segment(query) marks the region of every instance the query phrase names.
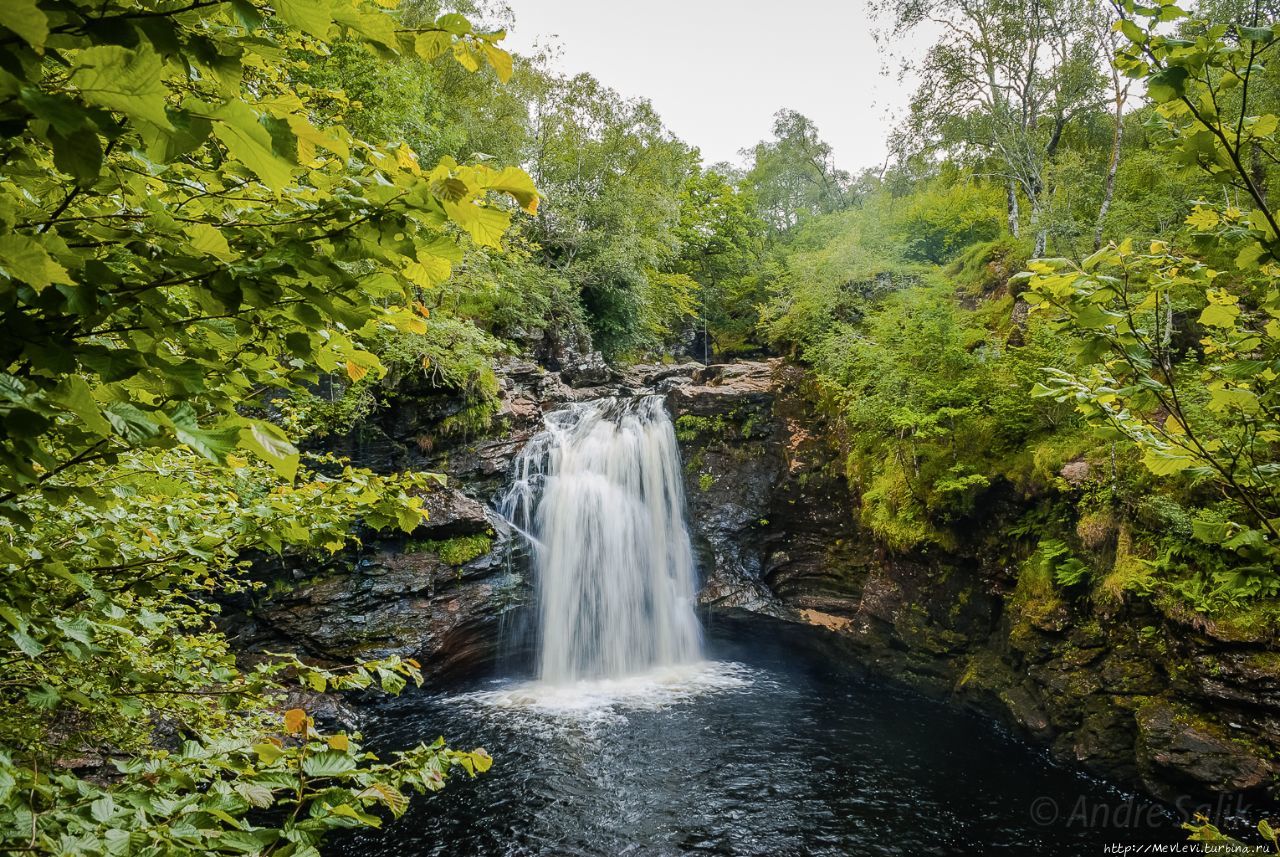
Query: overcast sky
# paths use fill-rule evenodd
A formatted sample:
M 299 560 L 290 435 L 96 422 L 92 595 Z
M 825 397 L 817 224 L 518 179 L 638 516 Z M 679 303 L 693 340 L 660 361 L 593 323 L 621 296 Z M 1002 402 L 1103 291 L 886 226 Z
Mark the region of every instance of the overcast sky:
M 836 153 L 838 165 L 853 172 L 884 161 L 886 135 L 905 107 L 909 92 L 894 73 L 885 75 L 886 64 L 872 36 L 863 0 L 605 0 L 508 0 L 517 19 L 507 45 L 525 53 L 537 42 L 560 45 L 559 70 L 570 73 L 586 71 L 624 95 L 648 97 L 676 135 L 701 149 L 705 163 L 739 162 L 738 151 L 768 136 L 774 112 L 788 106 L 812 118 Z

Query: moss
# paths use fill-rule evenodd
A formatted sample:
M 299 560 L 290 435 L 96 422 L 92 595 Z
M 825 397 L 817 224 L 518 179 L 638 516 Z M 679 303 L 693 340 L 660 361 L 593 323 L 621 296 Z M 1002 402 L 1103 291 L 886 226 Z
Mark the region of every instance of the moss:
M 709 473 L 703 473 L 699 478 L 699 489 L 704 492 L 708 491 L 715 483 L 715 478 L 713 474 Z
M 465 407 L 456 413 L 441 420 L 437 427 L 440 435 L 470 437 L 482 434 L 494 426 L 494 418 L 498 410 L 496 401 L 483 400 Z
M 487 553 L 492 549 L 493 539 L 489 532 L 465 536 L 460 536 L 443 540 L 427 540 L 412 542 L 406 546 L 409 552 L 427 551 L 437 554 L 443 562 L 454 567 L 459 567 Z
M 972 244 L 951 263 L 945 273 L 969 293 L 974 295 L 989 294 L 1005 286 L 1011 276 L 1024 269 L 1032 248 L 1024 241 L 1007 236 L 988 241 Z
M 701 416 L 689 414 L 678 417 L 675 422 L 677 439 L 683 442 L 692 442 L 704 438 L 714 440 L 729 437 L 744 440 L 767 435 L 769 415 L 749 406 L 738 406 L 725 413 L 712 416 Z
M 1149 594 L 1156 585 L 1156 573 L 1151 563 L 1144 560 L 1136 554 L 1130 526 L 1126 522 L 1119 527 L 1114 562 L 1111 569 L 1099 583 L 1097 592 L 1101 602 L 1117 607 L 1129 591 L 1144 595 Z
M 1010 605 L 1013 622 L 1010 632 L 1010 642 L 1018 648 L 1027 651 L 1037 648 L 1040 641 L 1038 630 L 1058 630 L 1067 612 L 1066 605 L 1054 583 L 1054 572 L 1051 565 L 1043 561 L 1038 552 L 1022 564 L 1015 589 L 1010 601 Z
M 714 434 L 722 434 L 730 427 L 723 416 L 707 417 L 692 415 L 682 415 L 675 420 L 676 438 L 682 442 L 692 442 L 705 435 Z

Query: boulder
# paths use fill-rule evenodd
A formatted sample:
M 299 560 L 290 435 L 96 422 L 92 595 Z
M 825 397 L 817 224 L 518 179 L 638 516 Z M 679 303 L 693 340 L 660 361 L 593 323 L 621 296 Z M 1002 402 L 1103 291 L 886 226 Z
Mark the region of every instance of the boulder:
M 413 531 L 413 537 L 419 539 L 443 539 L 486 532 L 493 526 L 489 513 L 482 504 L 453 488 L 437 487 L 423 495 L 423 508 L 428 514 L 428 518 Z

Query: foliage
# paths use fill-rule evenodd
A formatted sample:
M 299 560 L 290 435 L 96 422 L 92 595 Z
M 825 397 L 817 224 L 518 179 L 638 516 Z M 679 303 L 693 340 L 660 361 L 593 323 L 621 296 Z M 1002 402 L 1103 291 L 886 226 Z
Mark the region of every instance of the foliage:
M 1253 65 L 1276 37 L 1270 28 L 1237 26 L 1232 41 L 1224 24 L 1210 27 L 1194 41 L 1159 35 L 1157 23 L 1187 16 L 1179 7 L 1167 5 L 1155 10 L 1130 9 L 1150 22 L 1145 30 L 1127 16 L 1116 25 L 1132 43 L 1116 62 L 1129 73 L 1146 80 L 1169 151 L 1254 197 L 1254 211 L 1197 205 L 1186 221 L 1200 252 L 1177 252 L 1161 241 L 1139 250 L 1129 240 L 1102 250 L 1077 265 L 1066 260 L 1048 260 L 1032 264 L 1030 300 L 1054 310 L 1064 327 L 1076 333 L 1083 369 L 1053 372 L 1038 392 L 1074 403 L 1085 417 L 1137 446 L 1152 474 L 1211 484 L 1231 503 L 1226 519 L 1209 515 L 1192 522 L 1193 538 L 1235 556 L 1234 573 L 1242 580 L 1271 573 L 1280 559 L 1280 507 L 1277 503 L 1280 396 L 1280 285 L 1274 217 L 1246 162 L 1248 151 L 1271 152 L 1276 145 L 1277 117 L 1273 114 L 1251 115 L 1247 96 Z M 1225 271 L 1211 263 L 1215 256 L 1227 262 Z M 1237 88 L 1241 98 L 1229 103 L 1227 94 Z
M 406 144 L 365 139 L 333 121 L 337 91 L 305 81 L 306 56 L 450 57 L 468 71 L 487 63 L 503 79 L 513 71 L 499 33 L 479 33 L 459 14 L 411 25 L 373 4 L 348 0 L 326 3 L 41 2 L 18 0 L 0 13 L 0 116 L 6 128 L 0 189 L 0 325 L 5 333 L 0 374 L 0 543 L 5 722 L 0 728 L 0 835 L 6 850 L 67 853 L 178 854 L 195 846 L 245 853 L 313 854 L 320 832 L 370 822 L 369 806 L 402 810 L 401 788 L 434 788 L 452 765 L 479 770 L 487 758 L 429 746 L 383 766 L 340 735 L 323 745 L 290 714 L 283 739 L 268 715 L 288 670 L 316 689 L 379 685 L 394 692 L 419 675 L 414 664 L 386 662 L 332 677 L 285 658 L 242 669 L 213 624 L 217 597 L 240 587 L 241 555 L 250 550 L 338 550 L 364 528 L 412 530 L 421 520 L 426 474 L 381 477 L 296 450 L 308 427 L 289 398 L 337 375 L 355 385 L 388 372 L 375 350 L 380 339 L 430 337 L 429 295 L 445 281 L 468 243 L 497 249 L 517 205 L 532 213 L 539 199 L 530 178 L 518 169 L 442 161 L 424 166 Z M 79 778 L 71 768 L 85 752 L 109 757 L 119 774 Z M 254 814 L 272 803 L 288 812 Z
M 895 219 L 895 227 L 905 235 L 903 255 L 907 260 L 943 264 L 971 245 L 996 239 L 1002 233 L 1003 195 L 991 186 L 974 183 L 940 181 L 920 188 L 908 198 Z
M 408 807 L 407 790 L 422 793 L 439 790 L 455 767 L 473 776 L 488 769 L 493 761 L 485 751 L 461 752 L 448 749 L 441 739 L 396 754 L 395 761 L 383 762 L 359 746 L 359 734 L 322 734 L 302 709 L 289 709 L 275 725 L 250 738 L 186 740 L 169 752 L 116 761 L 109 783 L 81 779 L 63 771 L 46 774 L 27 768 L 14 768 L 6 753 L 0 752 L 0 832 L 0 842 L 13 850 L 86 855 L 158 855 L 180 853 L 211 853 L 320 855 L 317 846 L 328 830 L 381 825 L 378 809 L 397 817 Z M 208 789 L 192 790 L 192 783 L 207 783 Z M 251 819 L 280 818 L 267 824 Z M 390 666 L 380 668 L 394 676 Z
M 755 199 L 749 191 L 734 186 L 727 177 L 713 170 L 696 173 L 686 181 L 680 195 L 680 219 L 675 231 L 682 250 L 674 266 L 676 272 L 692 278 L 697 284 L 699 311 L 711 342 L 705 344 L 700 357 L 707 358 L 712 349 L 722 354 L 749 347 L 754 339 L 759 305 L 765 298 L 759 270 L 765 251 L 765 223 L 758 213 Z
M 1072 124 L 1104 106 L 1099 58 L 1104 49 L 1107 13 L 1102 4 L 1085 0 L 953 2 L 949 0 L 895 0 L 877 5 L 895 35 L 903 36 L 926 24 L 941 28 L 948 35 L 931 46 L 915 69 L 921 80 L 912 101 L 910 121 L 896 142 L 905 156 L 940 151 L 981 166 L 983 172 L 999 179 L 1005 192 L 1008 228 L 1016 238 L 1022 227 L 1019 199 L 1026 199 L 1037 255 L 1044 251 L 1055 171 L 1063 140 Z
M 564 79 L 546 73 L 530 96 L 532 123 L 530 169 L 549 202 L 542 216 L 531 224 L 531 236 L 541 249 L 547 266 L 563 275 L 580 294 L 596 345 L 611 356 L 658 346 L 661 342 L 654 332 L 693 312 L 688 280 L 655 276 L 669 270 L 678 253 L 679 193 L 696 166 L 696 153 L 668 132 L 648 101 L 625 99 L 586 74 Z
M 794 110 L 784 109 L 775 114 L 772 140 L 759 142 L 749 153 L 751 165 L 743 180 L 758 202 L 760 214 L 777 233 L 794 228 L 804 217 L 837 211 L 844 206 L 850 181 L 849 174 L 835 166 L 832 147 L 820 138 L 817 127 L 811 120 Z

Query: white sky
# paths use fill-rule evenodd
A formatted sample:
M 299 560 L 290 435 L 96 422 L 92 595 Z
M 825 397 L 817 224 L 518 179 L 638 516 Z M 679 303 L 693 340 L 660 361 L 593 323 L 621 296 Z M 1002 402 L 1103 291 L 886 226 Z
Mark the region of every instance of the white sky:
M 569 73 L 587 72 L 627 97 L 647 97 L 676 135 L 701 149 L 705 163 L 740 162 L 737 151 L 769 136 L 773 114 L 782 107 L 794 108 L 815 121 L 824 139 L 834 147 L 838 165 L 852 172 L 883 163 L 887 133 L 905 109 L 910 87 L 899 82 L 896 67 L 890 74 L 882 51 L 872 38 L 863 0 L 531 0 L 509 0 L 516 19 L 506 45 L 525 53 L 537 43 L 560 45 L 559 70 Z

